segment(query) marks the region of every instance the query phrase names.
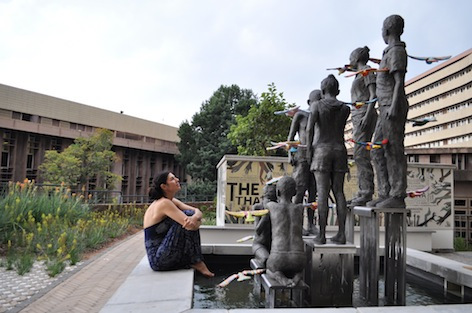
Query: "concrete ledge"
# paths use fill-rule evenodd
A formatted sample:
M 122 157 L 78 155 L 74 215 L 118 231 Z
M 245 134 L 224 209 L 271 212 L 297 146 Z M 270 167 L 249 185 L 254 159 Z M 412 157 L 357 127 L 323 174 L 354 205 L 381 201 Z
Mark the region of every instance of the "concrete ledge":
M 252 248 L 252 243 L 250 244 L 202 244 L 202 254 L 228 255 L 253 255 Z
M 459 313 L 470 312 L 472 305 L 470 304 L 455 304 L 451 305 L 442 305 L 420 306 L 410 306 L 406 307 L 402 306 L 392 307 L 370 307 L 348 308 L 287 308 L 279 309 L 281 308 L 271 309 L 231 309 L 227 310 L 221 309 L 194 309 L 184 312 L 187 313 L 245 313 L 261 311 L 268 313 L 293 312 L 294 313 L 356 313 L 403 313 L 407 312 L 416 313 Z
M 412 249 L 407 249 L 407 265 L 416 268 L 443 278 L 450 282 L 472 288 L 472 270 L 465 268 L 466 264 L 434 255 L 432 254 Z
M 191 309 L 192 305 L 194 270 L 192 269 L 161 272 L 156 272 L 151 269 L 148 262 L 147 256 L 145 256 L 131 273 L 125 281 L 109 300 L 100 312 L 102 313 L 141 312 L 163 312 L 176 313 L 185 311 Z
M 254 225 L 242 224 L 228 224 L 225 226 L 202 226 L 200 229 L 200 233 L 202 246 L 209 245 L 213 246 L 220 245 L 232 245 L 237 243 L 237 240 L 247 236 L 251 236 L 255 234 Z M 433 251 L 433 235 L 435 235 L 436 231 L 421 227 L 408 227 L 407 237 L 408 235 L 407 247 L 423 251 Z M 360 245 L 360 229 L 358 225 L 354 229 L 354 244 L 358 246 Z M 337 227 L 333 226 L 328 226 L 326 231 L 328 237 L 334 236 L 337 232 Z M 380 226 L 379 233 L 379 242 L 381 246 L 384 242 L 385 228 Z M 252 244 L 252 241 L 248 240 L 245 244 Z M 204 251 L 203 254 L 212 254 Z
M 147 312 L 186 313 L 232 313 L 253 312 L 260 309 L 192 309 L 194 274 L 194 269 L 163 272 L 157 272 L 151 271 L 146 255 L 135 268 L 102 309 L 101 313 Z M 472 304 L 457 304 L 453 305 L 443 305 L 407 307 L 329 308 L 316 309 L 317 312 L 356 313 L 375 313 L 396 312 L 401 313 L 406 311 L 419 313 L 428 312 L 443 312 L 458 313 L 469 312 L 472 308 Z M 445 262 L 444 266 L 461 267 L 460 271 L 471 271 L 463 268 L 464 264 L 422 252 L 408 249 L 408 258 L 412 262 L 413 258 L 432 261 L 437 258 Z M 300 309 L 284 309 L 284 311 L 293 311 L 294 313 L 313 312 L 314 308 L 302 308 Z M 280 309 L 261 309 L 265 312 L 280 312 Z M 250 249 L 250 245 L 248 247 L 240 249 Z M 429 269 L 424 266 L 425 270 Z M 232 254 L 236 251 L 232 250 Z

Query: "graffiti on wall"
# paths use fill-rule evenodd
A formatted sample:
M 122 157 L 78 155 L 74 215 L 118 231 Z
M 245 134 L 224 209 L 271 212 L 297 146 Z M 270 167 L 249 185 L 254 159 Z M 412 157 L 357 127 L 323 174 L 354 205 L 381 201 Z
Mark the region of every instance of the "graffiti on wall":
M 407 190 L 413 197 L 407 197 L 405 200 L 407 208 L 410 209 L 411 214 L 407 219 L 407 225 L 411 227 L 427 227 L 430 229 L 445 229 L 453 227 L 453 209 L 452 205 L 453 201 L 452 187 L 453 183 L 453 168 L 447 167 L 409 164 L 407 172 Z M 345 187 L 345 192 L 348 199 L 350 194 L 357 190 L 357 182 L 355 166 L 351 170 L 351 180 L 346 180 Z M 336 220 L 334 209 L 330 209 L 328 222 L 332 221 L 335 226 Z M 383 216 L 380 214 L 380 226 L 384 226 Z M 416 191 L 425 191 L 418 194 L 420 195 L 414 195 Z
M 263 188 L 266 182 L 271 179 L 277 177 L 291 174 L 291 166 L 284 162 L 247 161 L 234 161 L 228 160 L 226 167 L 226 187 L 225 191 L 226 197 L 226 209 L 232 211 L 238 211 L 251 210 L 253 205 L 259 203 Z
M 408 188 L 413 190 L 429 186 L 429 189 L 421 196 L 406 199 L 406 205 L 411 210 L 411 214 L 407 221 L 409 226 L 435 228 L 448 228 L 453 227 L 452 205 L 453 201 L 452 190 L 453 179 L 452 175 L 453 171 L 451 168 L 421 167 L 410 167 L 408 170 Z
M 447 229 L 453 227 L 453 185 L 453 167 L 442 166 L 413 165 L 409 163 L 407 177 L 408 191 L 427 190 L 405 200 L 406 204 L 411 213 L 407 219 L 408 227 L 428 227 L 428 229 Z M 225 191 L 224 201 L 226 210 L 233 211 L 245 211 L 252 210 L 253 205 L 259 203 L 265 183 L 271 179 L 285 175 L 291 175 L 292 167 L 286 162 L 251 161 L 245 160 L 228 160 L 225 167 L 218 169 L 226 172 L 225 179 L 220 181 Z M 356 166 L 354 165 L 346 177 L 344 187 L 346 198 L 350 200 L 357 190 Z M 328 226 L 337 226 L 337 218 L 335 206 L 329 208 Z M 380 216 L 380 225 L 384 226 L 382 216 Z M 315 221 L 317 221 L 317 215 L 315 211 Z

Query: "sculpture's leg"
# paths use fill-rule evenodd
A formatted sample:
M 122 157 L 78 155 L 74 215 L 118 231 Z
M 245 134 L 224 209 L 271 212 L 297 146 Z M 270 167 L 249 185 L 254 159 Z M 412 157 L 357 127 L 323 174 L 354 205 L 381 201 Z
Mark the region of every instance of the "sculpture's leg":
M 315 176 L 317 184 L 318 198 L 318 211 L 319 217 L 320 231 L 319 235 L 315 238 L 315 242 L 319 244 L 326 244 L 326 230 L 328 215 L 328 200 L 330 185 L 330 178 L 329 173 L 320 171 L 315 171 Z
M 292 280 L 286 277 L 283 272 L 279 271 L 274 271 L 276 272 L 267 269 L 266 271 L 269 277 L 270 277 L 274 279 L 281 284 L 285 286 L 288 286 L 292 284 L 293 283 Z
M 339 226 L 338 232 L 331 240 L 331 241 L 342 244 L 346 243 L 345 227 L 346 221 L 347 209 L 346 202 L 343 190 L 344 179 L 345 173 L 343 172 L 334 172 L 332 180 L 332 187 L 336 202 L 336 208 L 338 219 L 338 228 Z
M 317 193 L 315 177 L 314 177 L 313 173 L 309 172 L 308 175 L 309 184 L 308 185 L 308 202 L 311 203 L 316 201 L 316 193 Z M 308 224 L 308 230 L 310 235 L 318 235 L 319 233 L 318 229 L 317 229 L 315 220 L 314 219 L 315 212 L 311 208 L 307 208 Z
M 385 155 L 385 148 L 379 149 L 372 149 L 371 154 L 372 160 L 377 178 L 378 199 L 373 200 L 365 204 L 369 207 L 376 207 L 377 204 L 385 200 L 389 197 L 390 189 L 389 179 L 388 175 L 387 162 Z M 374 137 L 373 141 L 375 142 L 384 140 L 387 135 L 384 131 L 384 127 L 383 123 L 386 119 L 387 109 L 384 107 L 380 107 L 380 115 L 377 121 Z
M 365 206 L 367 202 L 371 201 L 374 190 L 374 176 L 372 164 L 371 162 L 370 151 L 366 149 L 363 145 L 355 145 L 353 154 L 357 169 L 358 191 L 356 197 L 351 202 L 351 206 Z M 353 138 L 358 142 L 370 142 L 376 125 L 377 116 L 375 114 L 375 118 L 371 119 L 368 125 L 362 128 L 361 124 L 365 116 L 358 116 L 354 115 L 352 119 L 353 121 Z
M 391 187 L 389 199 L 380 203 L 375 207 L 386 208 L 406 208 L 404 198 L 406 197 L 407 179 L 407 163 L 404 151 L 404 123 L 401 118 L 399 118 L 393 121 L 386 121 L 386 132 L 389 138 L 389 141 L 385 148 L 385 154 L 387 161 L 387 167 L 389 182 Z M 404 119 L 406 121 L 406 114 Z

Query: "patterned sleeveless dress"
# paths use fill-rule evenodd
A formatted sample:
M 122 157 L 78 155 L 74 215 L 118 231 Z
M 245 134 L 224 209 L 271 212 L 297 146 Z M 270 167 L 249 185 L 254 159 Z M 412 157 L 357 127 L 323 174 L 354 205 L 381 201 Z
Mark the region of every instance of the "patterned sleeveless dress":
M 190 268 L 190 266 L 203 260 L 201 249 L 201 244 L 199 231 L 190 231 L 183 228 L 181 225 L 168 217 L 160 222 L 144 229 L 144 234 L 145 246 L 148 258 L 151 268 L 155 271 L 165 271 Z M 194 211 L 185 209 L 184 213 L 188 216 L 194 215 Z

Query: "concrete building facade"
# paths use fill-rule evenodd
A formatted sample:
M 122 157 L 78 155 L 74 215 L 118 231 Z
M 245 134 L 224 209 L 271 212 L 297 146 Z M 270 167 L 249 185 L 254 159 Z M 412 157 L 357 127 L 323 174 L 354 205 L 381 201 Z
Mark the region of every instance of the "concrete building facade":
M 124 179 L 114 187 L 124 202 L 141 202 L 146 200 L 147 191 L 154 175 L 161 170 L 170 170 L 182 178 L 185 174 L 183 168 L 177 163 L 175 156 L 178 152 L 177 143 L 179 139 L 177 135 L 178 128 L 74 102 L 0 84 L 0 133 L 2 144 L 0 164 L 0 184 L 4 186 L 8 181 L 21 181 L 26 178 L 41 183 L 42 179 L 37 167 L 43 162 L 45 150 L 53 150 L 62 151 L 73 142 L 76 137 L 89 136 L 98 128 L 105 128 L 114 132 L 113 149 L 118 157 L 112 171 Z M 93 191 L 93 181 L 88 188 Z
M 428 71 L 406 82 L 405 87 L 410 107 L 408 117 L 410 121 L 428 118 L 436 118 L 435 122 L 430 122 L 422 126 L 416 126 L 411 122 L 406 124 L 405 135 L 405 147 L 409 162 L 416 163 L 438 163 L 455 165 L 453 193 L 454 192 L 455 236 L 465 238 L 472 243 L 472 48 L 434 67 Z

